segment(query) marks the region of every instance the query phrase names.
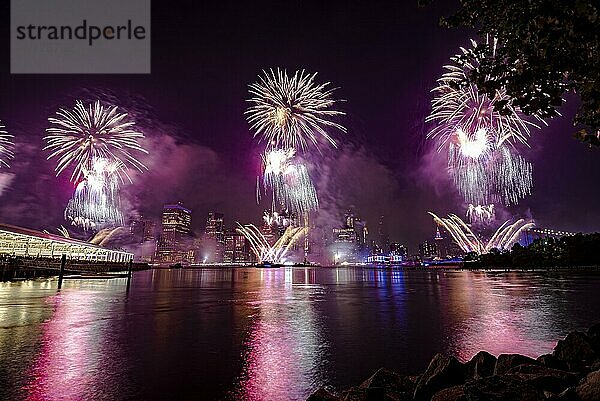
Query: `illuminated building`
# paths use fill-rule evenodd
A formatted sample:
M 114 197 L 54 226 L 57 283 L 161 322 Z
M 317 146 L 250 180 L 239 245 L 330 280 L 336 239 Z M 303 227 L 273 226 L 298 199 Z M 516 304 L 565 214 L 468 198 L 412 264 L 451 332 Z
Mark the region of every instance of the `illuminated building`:
M 384 216 L 381 214 L 378 226 L 378 237 L 377 242 L 378 248 L 382 251 L 380 252 L 385 254 L 389 252 L 389 236 L 387 232 Z
M 155 233 L 156 227 L 156 223 L 154 220 L 150 219 L 145 219 L 144 221 L 143 219 L 142 234 L 142 242 L 155 241 L 156 239 Z
M 406 257 L 408 253 L 406 246 L 402 244 L 398 243 L 391 243 L 390 246 L 390 255 L 394 255 L 404 257 Z
M 142 231 L 141 232 L 140 245 L 141 243 L 140 252 L 140 260 L 147 262 L 153 262 L 156 251 L 157 244 L 156 237 L 156 224 L 155 220 L 151 219 L 145 219 L 141 218 L 140 221 L 138 230 Z
M 97 261 L 120 262 L 126 262 L 133 259 L 133 253 L 109 249 L 95 245 L 86 242 L 29 229 L 10 225 L 0 224 L 0 254 L 27 257 L 60 258 L 63 253 L 68 259 L 73 260 Z
M 224 234 L 224 263 L 234 263 L 241 264 L 254 262 L 254 259 L 250 244 L 248 240 L 244 235 L 234 231 L 230 231 Z
M 353 228 L 334 228 L 333 233 L 334 263 L 348 263 L 357 261 L 357 247 L 356 234 Z
M 176 204 L 167 204 L 163 206 L 162 223 L 162 229 L 157 248 L 156 255 L 156 261 L 160 263 L 176 263 L 180 262 L 193 263 L 193 253 L 191 247 L 193 236 L 191 229 L 191 220 L 192 214 L 191 210 L 184 207 L 180 202 Z
M 436 257 L 437 255 L 436 243 L 434 242 L 429 241 L 425 241 L 419 245 L 419 256 L 420 256 L 422 260 L 430 260 Z
M 204 238 L 205 242 L 210 242 L 210 249 L 211 248 L 206 257 L 206 262 L 211 263 L 222 263 L 224 259 L 224 242 L 225 238 L 224 221 L 224 214 L 216 212 L 209 212 L 207 217 Z M 207 245 L 206 248 L 209 248 Z
M 358 220 L 351 211 L 344 216 L 343 228 L 334 228 L 332 231 L 333 237 L 334 263 L 346 263 L 357 262 L 358 258 L 359 241 L 356 229 Z
M 270 245 L 274 245 L 277 240 L 279 237 L 278 232 L 279 232 L 276 226 L 271 225 L 266 222 L 264 222 L 264 224 L 260 227 L 260 231 Z

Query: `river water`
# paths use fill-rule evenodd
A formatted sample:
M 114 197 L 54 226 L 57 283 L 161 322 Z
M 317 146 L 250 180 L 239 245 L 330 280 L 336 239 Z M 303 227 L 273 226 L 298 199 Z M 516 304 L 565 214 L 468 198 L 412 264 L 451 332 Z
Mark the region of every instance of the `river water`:
M 557 340 L 573 329 L 583 329 L 600 319 L 600 273 L 423 271 L 347 267 L 323 268 L 156 270 L 135 273 L 128 292 L 125 279 L 101 280 L 66 280 L 58 292 L 56 279 L 0 284 L 0 400 L 303 400 L 314 389 L 323 385 L 338 389 L 358 384 L 381 365 L 407 374 L 423 371 L 434 354 L 445 351 L 465 361 L 482 348 L 494 354 L 513 352 L 534 356 L 550 352 Z

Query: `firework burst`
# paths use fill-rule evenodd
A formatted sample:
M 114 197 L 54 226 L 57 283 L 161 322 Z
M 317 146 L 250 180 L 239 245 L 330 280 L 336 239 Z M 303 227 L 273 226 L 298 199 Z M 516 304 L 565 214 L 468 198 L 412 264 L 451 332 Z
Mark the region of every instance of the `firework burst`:
M 8 133 L 5 126 L 0 122 L 0 166 L 9 167 L 9 161 L 14 158 L 14 144 L 12 140 L 13 136 Z
M 473 62 L 465 62 L 463 56 L 467 54 L 476 54 L 477 43 L 472 41 L 473 49 L 461 49 L 461 54 L 452 58 L 454 64 L 445 66 L 446 71 L 438 81 L 438 86 L 433 89 L 432 111 L 425 121 L 436 123 L 435 127 L 428 133 L 428 138 L 436 141 L 438 152 L 448 151 L 448 169 L 458 190 L 468 203 L 479 204 L 502 203 L 506 205 L 515 204 L 522 198 L 530 194 L 532 183 L 532 165 L 517 153 L 516 147 L 519 143 L 526 146 L 532 128 L 540 128 L 540 123 L 545 123 L 538 115 L 527 119 L 518 108 L 512 106 L 511 98 L 507 96 L 504 89 L 498 90 L 493 98 L 479 92 L 475 85 L 465 84 L 470 71 L 477 69 L 478 65 L 477 59 Z M 508 113 L 499 113 L 497 104 L 508 104 Z M 491 47 L 493 52 L 495 48 L 494 42 Z
M 425 120 L 438 123 L 427 136 L 438 140 L 438 148 L 442 149 L 449 143 L 457 140 L 458 130 L 470 137 L 476 136 L 482 129 L 497 146 L 501 146 L 507 141 L 512 143 L 520 142 L 526 145 L 532 128 L 539 129 L 541 123 L 546 124 L 537 114 L 527 119 L 518 107 L 513 107 L 511 99 L 503 88 L 498 90 L 493 98 L 479 92 L 477 86 L 464 83 L 468 81 L 468 73 L 478 68 L 477 57 L 473 62 L 465 61 L 463 56 L 470 54 L 475 54 L 478 46 L 477 42 L 471 41 L 473 48 L 469 49 L 461 48 L 461 54 L 451 58 L 454 64 L 443 66 L 446 71 L 438 81 L 437 87 L 433 89 L 432 112 Z M 508 110 L 504 113 L 499 113 L 496 104 L 506 104 Z M 488 43 L 492 49 L 493 55 L 496 43 Z
M 286 70 L 271 70 L 259 76 L 259 81 L 250 85 L 249 90 L 251 97 L 248 101 L 252 104 L 245 113 L 255 136 L 260 136 L 267 144 L 267 149 L 300 149 L 304 150 L 311 144 L 318 147 L 321 142 L 325 142 L 336 147 L 336 142 L 328 131 L 335 130 L 346 132 L 346 128 L 333 120 L 337 116 L 345 114 L 333 108 L 338 101 L 332 98 L 335 88 L 328 88 L 330 83 L 319 84 L 315 82 L 316 73 L 310 74 L 302 70 L 289 75 Z
M 462 219 L 452 213 L 446 218 L 441 218 L 429 211 L 429 213 L 437 224 L 448 232 L 459 247 L 465 252 L 475 252 L 479 254 L 489 253 L 494 248 L 502 251 L 509 250 L 518 241 L 521 234 L 525 231 L 536 226 L 532 221 L 526 221 L 521 218 L 511 224 L 509 220 L 505 222 L 494 232 L 489 241 L 485 242 L 480 239 Z
M 82 101 L 77 100 L 73 109 L 59 109 L 56 113 L 56 117 L 50 117 L 48 120 L 52 126 L 47 129 L 45 150 L 51 151 L 47 159 L 57 159 L 57 165 L 55 169 L 57 176 L 71 166 L 73 170 L 70 179 L 75 182 L 82 178 L 85 170 L 91 170 L 94 160 L 103 159 L 113 162 L 119 162 L 119 169 L 116 173 L 122 182 L 124 177 L 131 180 L 127 172 L 129 167 L 141 171 L 145 170 L 145 166 L 135 156 L 135 152 L 148 153 L 137 141 L 145 136 L 135 129 L 135 123 L 127 118 L 128 114 L 118 112 L 117 106 L 104 106 L 98 100 L 86 106 Z

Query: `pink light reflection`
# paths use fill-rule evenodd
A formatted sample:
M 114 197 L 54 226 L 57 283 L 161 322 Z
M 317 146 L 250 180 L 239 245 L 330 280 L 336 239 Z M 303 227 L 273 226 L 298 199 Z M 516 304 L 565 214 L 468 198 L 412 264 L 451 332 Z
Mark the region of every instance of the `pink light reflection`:
M 88 296 L 85 291 L 75 291 L 67 293 L 61 293 L 48 297 L 46 301 L 52 304 L 54 312 L 52 318 L 42 324 L 42 344 L 40 352 L 29 373 L 31 380 L 22 390 L 28 393 L 27 400 L 32 401 L 48 401 L 53 400 L 70 401 L 83 400 L 87 398 L 85 394 L 94 382 L 94 377 L 97 373 L 93 361 L 98 359 L 89 356 L 95 352 L 96 344 L 90 342 L 94 335 L 91 331 L 91 325 L 86 323 L 90 319 Z
M 320 286 L 306 285 L 304 272 L 263 272 L 264 285 L 257 294 L 258 299 L 250 304 L 256 309 L 256 319 L 246 340 L 245 364 L 234 399 L 249 401 L 276 400 L 304 400 L 313 389 L 323 385 L 326 362 L 323 359 L 329 344 L 322 337 L 322 327 L 315 310 L 313 303 L 321 290 Z M 285 287 L 284 299 L 276 299 L 283 294 L 278 287 Z M 289 283 L 292 276 L 295 283 Z

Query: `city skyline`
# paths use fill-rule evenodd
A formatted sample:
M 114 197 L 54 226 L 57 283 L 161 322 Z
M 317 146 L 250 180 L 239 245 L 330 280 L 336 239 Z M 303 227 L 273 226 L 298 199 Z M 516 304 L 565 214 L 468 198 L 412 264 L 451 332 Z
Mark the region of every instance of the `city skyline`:
M 148 163 L 155 168 L 137 177 L 134 185 L 121 188 L 127 210 L 158 219 L 163 203 L 175 198 L 202 214 L 211 210 L 220 210 L 236 222 L 259 221 L 264 205 L 255 202 L 255 182 L 261 168 L 257 148 L 243 113 L 247 105 L 247 89 L 261 70 L 273 67 L 319 71 L 318 78 L 339 87 L 348 134 L 335 135 L 340 144 L 338 151 L 325 151 L 315 185 L 321 195 L 318 222 L 325 224 L 335 223 L 353 205 L 374 230 L 379 215 L 385 215 L 391 240 L 407 243 L 411 249 L 430 236 L 435 226 L 425 211 L 462 214 L 463 203 L 444 171 L 445 165 L 424 140 L 427 127 L 423 122 L 430 109 L 430 90 L 450 57 L 475 34 L 464 30 L 449 31 L 437 25 L 438 16 L 446 14 L 446 5 L 421 9 L 414 4 L 389 4 L 377 11 L 378 19 L 373 19 L 358 6 L 347 4 L 343 18 L 335 19 L 335 7 L 326 5 L 276 5 L 283 15 L 295 14 L 307 19 L 316 8 L 320 8 L 315 18 L 326 20 L 307 40 L 294 28 L 281 35 L 279 28 L 252 24 L 240 16 L 252 15 L 261 20 L 260 10 L 249 9 L 230 18 L 236 18 L 219 45 L 211 41 L 216 22 L 204 18 L 205 25 L 186 24 L 200 11 L 191 6 L 190 13 L 176 13 L 187 39 L 169 46 L 164 46 L 172 37 L 167 26 L 160 19 L 153 24 L 157 55 L 153 60 L 153 76 L 9 75 L 6 65 L 1 71 L 0 80 L 4 89 L 0 117 L 18 144 L 13 165 L 2 178 L 3 192 L 0 201 L 0 218 L 3 222 L 38 229 L 54 230 L 64 223 L 63 211 L 74 188 L 65 177 L 54 178 L 53 167 L 41 150 L 41 139 L 48 125 L 47 118 L 79 97 L 112 100 L 134 116 L 154 153 Z M 540 131 L 531 135 L 529 156 L 534 163 L 532 195 L 524 198 L 518 206 L 499 210 L 500 217 L 532 217 L 542 226 L 573 232 L 600 231 L 600 206 L 595 202 L 599 189 L 588 184 L 587 172 L 600 168 L 597 152 L 570 138 L 572 116 L 576 105 L 568 98 L 561 117 L 556 118 Z M 243 49 L 230 54 L 221 50 L 236 42 L 251 28 L 263 33 L 248 39 Z M 353 36 L 352 27 L 367 22 L 371 29 L 361 31 L 361 37 Z M 226 6 L 212 5 L 213 9 L 203 9 L 206 14 L 221 15 Z M 171 16 L 174 11 L 157 3 L 157 15 Z M 415 46 L 405 39 L 411 34 L 422 38 L 420 46 Z M 340 50 L 333 45 L 337 41 L 351 41 L 354 45 Z M 187 49 L 203 37 L 199 52 Z M 193 228 L 201 231 L 202 221 L 195 220 Z M 285 18 L 276 24 L 299 24 Z M 289 46 L 266 46 L 273 40 Z M 279 32 L 275 39 L 269 31 Z M 210 57 L 210 66 L 202 61 Z M 349 67 L 340 70 L 341 62 Z

